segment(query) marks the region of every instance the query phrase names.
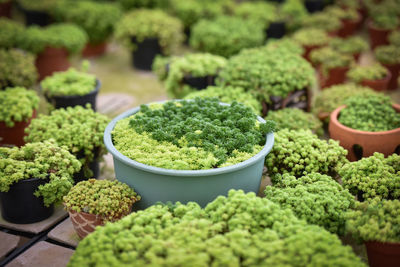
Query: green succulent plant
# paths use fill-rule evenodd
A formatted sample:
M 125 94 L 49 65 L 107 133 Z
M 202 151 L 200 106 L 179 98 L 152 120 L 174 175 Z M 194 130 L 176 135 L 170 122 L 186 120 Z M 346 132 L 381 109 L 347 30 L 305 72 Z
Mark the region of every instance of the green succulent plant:
M 367 66 L 362 66 L 358 65 L 354 67 L 351 68 L 347 73 L 347 78 L 353 82 L 358 83 L 360 83 L 365 80 L 380 80 L 388 76 L 388 70 L 383 66 L 379 63 L 375 63 L 375 64 Z
M 346 7 L 352 9 L 356 9 L 360 8 L 360 4 L 361 5 L 359 0 L 336 0 L 335 2 L 338 6 L 342 7 Z
M 152 72 L 155 73 L 159 81 L 165 81 L 166 77 L 167 78 L 169 70 L 169 64 L 173 62 L 176 58 L 179 58 L 176 56 L 168 56 L 156 55 L 156 56 L 153 61 L 152 66 Z
M 21 24 L 15 21 L 6 18 L 0 17 L 0 49 L 6 48 L 5 49 L 18 47 L 21 41 L 20 39 L 24 32 L 24 26 Z
M 330 40 L 330 38 L 328 34 L 323 30 L 315 28 L 304 28 L 297 31 L 292 35 L 292 39 L 303 46 L 322 46 L 327 44 Z
M 352 8 L 343 8 L 339 6 L 330 6 L 324 9 L 324 14 L 325 12 L 327 16 L 333 16 L 339 18 L 340 20 L 344 20 L 357 21 L 360 17 L 360 16 L 356 10 Z
M 360 241 L 375 241 L 389 243 L 400 243 L 400 229 L 399 225 L 400 217 L 400 200 L 382 200 L 376 199 L 369 202 L 360 203 L 359 201 L 354 209 L 346 213 L 347 225 L 346 223 L 347 231 Z
M 380 46 L 376 48 L 375 47 L 374 54 L 375 56 L 378 61 L 383 64 L 391 65 L 400 64 L 400 49 L 397 47 L 393 45 L 386 45 L 384 46 Z
M 263 43 L 265 36 L 262 25 L 252 23 L 254 22 L 237 17 L 220 16 L 213 20 L 201 19 L 191 29 L 191 36 L 189 42 L 191 47 L 202 52 L 206 52 L 226 57 L 229 57 L 237 53 L 244 48 L 249 48 L 259 46 Z
M 361 53 L 366 51 L 369 49 L 369 45 L 367 41 L 362 38 L 358 36 L 353 36 L 345 39 L 341 38 L 332 38 L 329 43 L 329 46 L 333 49 L 337 51 L 342 53 L 355 54 Z
M 268 28 L 268 25 L 275 20 L 276 20 L 278 11 L 277 6 L 271 3 L 267 2 L 257 1 L 252 2 L 243 2 L 235 6 L 233 11 L 234 15 L 242 18 L 247 20 L 251 20 L 255 23 L 263 25 L 264 29 Z
M 341 20 L 335 15 L 333 15 L 327 12 L 316 12 L 304 18 L 302 22 L 302 27 L 305 28 L 317 28 L 327 32 L 334 32 L 340 29 L 342 25 Z
M 25 50 L 29 51 L 35 54 L 43 52 L 46 47 L 61 48 L 65 48 L 70 54 L 79 53 L 83 48 L 87 42 L 87 35 L 84 30 L 77 26 L 72 24 L 64 23 L 59 23 L 44 27 L 33 26 L 26 28 L 24 35 L 21 38 L 21 42 L 20 47 Z
M 280 6 L 280 10 L 285 19 L 286 28 L 288 32 L 292 32 L 301 28 L 302 23 L 303 19 L 307 17 L 309 14 L 302 0 L 285 0 Z
M 208 77 L 206 76 L 216 77 L 219 71 L 225 67 L 227 60 L 223 57 L 206 53 L 196 53 L 192 54 L 188 54 L 182 57 L 176 57 L 173 61 L 169 63 L 169 69 L 168 74 L 165 81 L 165 87 L 167 90 L 168 95 L 174 98 L 182 98 L 189 93 L 194 91 L 197 89 L 192 87 L 188 84 L 185 84 L 184 79 L 186 77 Z
M 308 225 L 303 221 L 297 219 L 290 210 L 281 208 L 276 204 L 265 198 L 259 198 L 253 193 L 246 194 L 242 191 L 230 190 L 227 197 L 221 196 L 217 198 L 202 210 L 197 203 L 191 202 L 185 205 L 178 203 L 167 205 L 158 204 L 132 214 L 113 224 L 108 224 L 104 227 L 99 227 L 90 235 L 80 242 L 68 265 L 68 267 L 94 265 L 99 262 L 108 266 L 120 266 L 126 264 L 141 266 L 146 265 L 168 266 L 172 265 L 185 266 L 304 266 L 317 265 L 322 262 L 327 265 L 338 266 L 364 266 L 360 259 L 353 253 L 350 247 L 343 246 L 337 236 L 315 225 Z
M 32 54 L 19 50 L 15 49 L 5 50 L 0 48 L 0 90 L 9 87 L 17 87 L 19 86 L 28 88 L 33 86 L 37 82 L 38 74 L 35 65 L 35 58 Z
M 338 141 L 330 139 L 327 141 L 321 140 L 309 130 L 294 130 L 284 129 L 275 133 L 275 139 L 274 146 L 266 158 L 265 164 L 268 170 L 268 174 L 277 182 L 280 177 L 272 177 L 278 174 L 283 174 L 287 173 L 296 177 L 300 177 L 309 173 L 316 172 L 334 177 L 344 164 L 348 162 L 346 156 L 348 152 L 340 146 Z
M 325 77 L 328 74 L 329 70 L 340 67 L 348 67 L 354 62 L 352 55 L 342 53 L 335 50 L 328 46 L 326 47 L 318 48 L 311 51 L 310 56 L 311 61 L 316 65 L 320 66 L 322 72 Z
M 105 147 L 103 141 L 103 134 L 109 120 L 106 116 L 95 112 L 88 106 L 85 108 L 81 106 L 69 107 L 65 109 L 59 109 L 52 111 L 50 115 L 45 115 L 41 114 L 37 119 L 33 120 L 29 126 L 25 131 L 27 135 L 24 139 L 29 142 L 39 142 L 50 139 L 54 139 L 58 145 L 65 145 L 72 154 L 76 155 L 81 162 L 84 173 L 86 178 L 91 178 L 93 175 L 89 168 L 89 163 L 96 159 L 100 159 L 105 153 Z
M 305 219 L 308 223 L 318 225 L 335 234 L 343 235 L 345 231 L 345 215 L 346 211 L 353 207 L 355 201 L 353 196 L 337 182 L 329 176 L 316 173 L 311 173 L 304 176 L 297 178 L 288 174 L 284 174 L 279 183 L 272 186 L 266 186 L 264 193 L 266 198 L 278 204 L 283 208 L 290 208 L 296 216 L 301 219 Z
M 117 0 L 117 2 L 119 2 L 123 8 L 123 9 L 127 10 L 139 8 L 163 8 L 167 7 L 170 1 L 168 0 Z
M 45 12 L 53 10 L 57 3 L 57 0 L 42 0 L 38 1 L 26 0 L 17 0 L 18 3 L 23 9 L 37 11 L 45 11 Z
M 342 124 L 350 128 L 370 132 L 386 131 L 398 128 L 400 127 L 400 115 L 392 106 L 391 98 L 389 96 L 381 95 L 368 95 L 363 97 L 353 96 L 345 100 L 344 104 L 348 106 L 341 110 L 337 120 Z
M 33 178 L 44 179 L 48 182 L 38 187 L 34 194 L 37 197 L 43 197 L 44 206 L 49 206 L 53 203 L 57 203 L 61 201 L 64 195 L 66 195 L 73 185 L 72 175 L 80 170 L 82 164 L 71 154 L 70 154 L 65 146 L 59 147 L 54 142 L 48 141 L 43 142 L 29 143 L 19 148 L 17 147 L 10 148 L 0 147 L 0 192 L 8 192 L 12 185 L 22 180 Z
M 160 10 L 137 9 L 125 14 L 115 27 L 115 35 L 118 40 L 131 50 L 135 50 L 137 45 L 131 41 L 134 36 L 138 42 L 142 42 L 145 38 L 157 38 L 160 46 L 164 55 L 168 55 L 175 51 L 180 45 L 184 39 L 183 30 L 183 26 L 179 19 L 175 18 Z
M 389 35 L 388 39 L 390 43 L 390 44 L 395 46 L 400 47 L 400 30 L 396 30 L 398 31 L 392 31 Z
M 298 43 L 292 39 L 285 37 L 287 38 L 275 39 L 270 39 L 264 47 L 266 48 L 264 49 L 271 49 L 275 50 L 282 51 L 282 53 L 287 52 L 296 54 L 301 55 L 304 53 L 304 48 Z
M 343 182 L 343 186 L 349 190 L 354 195 L 359 197 L 359 200 L 370 200 L 374 198 L 387 199 L 398 199 L 400 196 L 400 156 L 395 154 L 392 155 L 385 158 L 382 153 L 375 152 L 372 156 L 363 158 L 358 161 L 348 163 L 343 166 L 339 173 Z
M 376 28 L 384 30 L 394 30 L 399 26 L 400 22 L 400 21 L 396 14 L 392 14 L 391 12 L 382 12 L 384 13 L 378 12 L 372 12 L 372 25 Z
M 113 222 L 122 218 L 130 213 L 133 204 L 142 198 L 131 188 L 127 185 L 118 181 L 89 179 L 89 180 L 79 182 L 73 187 L 63 199 L 64 205 L 67 211 L 83 212 L 98 215 L 104 222 L 109 221 Z

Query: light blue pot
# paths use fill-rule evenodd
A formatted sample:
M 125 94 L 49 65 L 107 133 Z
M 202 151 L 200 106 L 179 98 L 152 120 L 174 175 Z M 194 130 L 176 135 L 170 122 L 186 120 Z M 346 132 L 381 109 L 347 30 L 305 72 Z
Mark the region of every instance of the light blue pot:
M 273 146 L 274 142 L 274 136 L 272 132 L 268 134 L 264 148 L 257 154 L 251 158 L 238 164 L 226 167 L 206 170 L 175 170 L 167 169 L 146 165 L 133 160 L 125 156 L 116 150 L 112 142 L 111 134 L 117 122 L 138 112 L 141 108 L 139 107 L 127 111 L 113 119 L 106 128 L 104 135 L 104 141 L 107 149 L 113 156 L 116 179 L 129 185 L 142 197 L 140 201 L 134 205 L 136 209 L 144 209 L 160 201 L 165 202 L 169 201 L 174 202 L 179 201 L 183 203 L 194 201 L 204 207 L 208 203 L 215 199 L 218 195 L 226 195 L 230 189 L 241 189 L 247 192 L 253 192 L 258 193 L 261 180 L 265 157 L 269 153 Z M 266 122 L 259 116 L 258 120 L 263 123 Z

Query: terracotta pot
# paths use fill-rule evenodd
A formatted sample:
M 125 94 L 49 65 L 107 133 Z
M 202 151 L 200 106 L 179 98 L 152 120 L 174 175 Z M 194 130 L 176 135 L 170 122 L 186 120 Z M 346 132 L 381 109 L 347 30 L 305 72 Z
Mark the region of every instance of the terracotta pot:
M 70 63 L 68 57 L 68 52 L 65 48 L 60 48 L 46 47 L 44 51 L 37 55 L 35 63 L 37 69 L 39 74 L 39 81 L 50 75 L 54 72 L 59 71 L 65 71 L 70 67 Z
M 354 56 L 353 57 L 356 62 L 358 62 L 360 57 L 360 53 L 356 53 L 352 55 Z
M 16 122 L 14 126 L 12 127 L 7 127 L 5 123 L 4 122 L 0 122 L 0 146 L 17 146 L 19 147 L 24 145 L 25 144 L 24 140 L 25 132 L 24 133 L 25 128 L 29 126 L 32 119 L 36 117 L 36 110 L 34 110 L 33 113 L 32 117 L 27 121 Z
M 85 57 L 94 57 L 103 55 L 106 52 L 107 48 L 107 44 L 104 40 L 104 42 L 96 44 L 87 43 L 85 47 L 82 52 L 82 56 Z
M 387 45 L 389 44 L 388 37 L 391 31 L 389 30 L 385 30 L 376 28 L 373 26 L 373 22 L 370 20 L 367 22 L 369 34 L 371 47 L 372 50 L 378 46 Z
M 349 67 L 345 66 L 347 67 L 339 67 L 331 69 L 328 71 L 328 75 L 326 76 L 323 75 L 321 68 L 319 68 L 319 73 L 320 85 L 321 89 L 332 86 L 333 85 L 344 83 L 346 79 L 346 74 L 349 69 Z
M 311 54 L 312 50 L 322 47 L 322 45 L 306 45 L 302 47 L 304 48 L 304 49 L 303 58 L 304 58 L 309 62 L 312 64 L 310 57 L 310 52 Z
M 369 266 L 372 267 L 396 267 L 400 266 L 400 243 L 387 243 L 372 241 L 368 241 L 370 242 L 365 242 L 368 258 Z
M 363 157 L 369 157 L 375 152 L 379 152 L 387 156 L 392 154 L 399 150 L 400 146 L 400 128 L 394 129 L 389 131 L 371 132 L 356 130 L 345 126 L 338 121 L 338 116 L 340 112 L 346 106 L 342 106 L 331 112 L 329 127 L 330 139 L 338 140 L 341 146 L 348 150 L 347 158 L 351 161 L 355 161 L 360 159 Z M 398 112 L 400 112 L 400 105 L 396 104 L 393 104 L 393 108 Z M 361 146 L 361 149 L 358 147 Z
M 361 85 L 369 87 L 377 91 L 383 91 L 387 90 L 390 79 L 391 81 L 391 76 L 392 76 L 390 72 L 388 72 L 388 74 L 385 78 L 377 80 L 364 80 L 360 83 Z
M 393 65 L 383 64 L 384 68 L 385 67 L 389 70 L 391 74 L 391 78 L 388 85 L 387 89 L 390 90 L 394 90 L 398 88 L 398 79 L 400 72 L 400 63 L 398 64 L 391 64 Z
M 11 18 L 11 16 L 12 2 L 10 1 L 3 3 L 0 4 L 0 17 L 6 17 Z
M 342 20 L 342 26 L 339 30 L 338 32 L 338 36 L 344 38 L 353 35 L 358 28 L 359 25 L 361 20 L 361 16 L 360 16 L 355 20 Z

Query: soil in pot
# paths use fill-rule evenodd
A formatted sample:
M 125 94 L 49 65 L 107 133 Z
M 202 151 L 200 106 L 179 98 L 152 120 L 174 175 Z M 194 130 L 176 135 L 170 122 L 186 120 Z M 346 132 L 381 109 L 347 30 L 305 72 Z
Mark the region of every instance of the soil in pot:
M 215 85 L 215 76 L 211 76 L 195 77 L 188 75 L 183 78 L 183 82 L 188 85 L 198 90 L 201 90 L 206 88 L 211 85 Z
M 371 88 L 377 91 L 384 91 L 388 89 L 389 82 L 391 79 L 391 73 L 389 72 L 387 76 L 385 78 L 378 80 L 363 80 L 361 83 L 362 86 L 366 86 Z
M 267 38 L 271 38 L 278 39 L 282 38 L 285 35 L 286 31 L 286 26 L 285 22 L 281 21 L 283 22 L 274 22 L 270 24 L 266 32 L 266 34 Z
M 346 74 L 349 69 L 349 67 L 338 67 L 329 70 L 327 75 L 326 76 L 322 74 L 322 70 L 320 68 L 319 72 L 319 76 L 320 84 L 321 89 L 329 87 L 333 85 L 344 83 L 346 79 Z
M 12 1 L 11 0 L 9 1 L 4 3 L 0 3 L 0 17 L 6 17 L 11 18 Z
M 368 24 L 368 29 L 370 40 L 371 48 L 372 50 L 376 48 L 378 46 L 384 45 L 388 45 L 389 44 L 388 37 L 390 30 L 386 30 L 375 28 L 372 21 L 368 21 L 367 26 Z
M 370 242 L 365 242 L 366 250 L 367 250 L 368 260 L 369 266 L 374 267 L 398 267 L 400 264 L 400 243 L 387 243 L 372 241 L 368 241 Z
M 32 179 L 22 180 L 12 185 L 7 193 L 2 192 L 0 193 L 2 218 L 10 222 L 20 224 L 26 224 L 38 222 L 48 218 L 53 214 L 55 206 L 45 207 L 43 203 L 43 198 L 34 196 L 34 193 L 40 185 L 47 183 L 46 179 L 30 178 Z
M 95 57 L 103 55 L 106 52 L 107 48 L 107 42 L 104 41 L 104 42 L 96 44 L 88 43 L 86 45 L 82 52 L 82 56 L 85 57 Z
M 70 67 L 70 63 L 68 57 L 68 53 L 66 49 L 62 48 L 58 48 L 46 47 L 44 51 L 38 54 L 35 63 L 37 69 L 39 74 L 39 80 L 41 80 L 57 71 L 65 71 Z
M 387 90 L 394 90 L 398 88 L 398 79 L 400 72 L 400 64 L 393 64 L 391 65 L 385 64 L 382 65 L 387 68 L 390 72 L 391 74 L 391 78 L 388 84 Z
M 4 122 L 0 122 L 0 146 L 17 146 L 19 147 L 24 145 L 25 144 L 24 137 L 26 135 L 24 131 L 26 127 L 28 127 L 32 119 L 36 117 L 36 112 L 34 109 L 33 113 L 32 118 L 27 121 L 16 122 L 14 126 L 12 127 L 7 127 L 5 123 Z
M 136 37 L 132 37 L 132 42 L 136 44 L 136 48 L 137 49 L 132 52 L 132 62 L 134 67 L 138 69 L 143 70 L 150 71 L 152 66 L 153 61 L 156 55 L 158 54 L 162 54 L 161 52 L 161 48 L 158 42 L 158 38 L 147 38 L 145 39 L 141 42 L 137 42 Z

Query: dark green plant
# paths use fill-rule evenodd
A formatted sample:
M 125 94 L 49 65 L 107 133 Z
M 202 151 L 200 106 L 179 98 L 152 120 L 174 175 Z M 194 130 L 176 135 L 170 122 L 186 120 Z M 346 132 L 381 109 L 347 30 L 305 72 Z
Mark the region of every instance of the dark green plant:
M 390 43 L 390 44 L 395 46 L 400 47 L 400 30 L 396 30 L 398 31 L 392 31 L 389 36 L 388 38 Z
M 378 61 L 383 64 L 391 65 L 400 64 L 400 49 L 397 47 L 393 45 L 388 45 L 386 46 L 380 46 L 376 48 L 375 47 L 374 54 L 375 56 Z
M 8 192 L 12 185 L 20 181 L 32 178 L 36 178 L 48 180 L 48 182 L 38 187 L 37 191 L 34 193 L 36 197 L 43 197 L 44 206 L 49 206 L 53 203 L 57 203 L 61 201 L 64 195 L 66 195 L 73 185 L 72 175 L 80 170 L 81 164 L 74 156 L 70 154 L 65 146 L 59 147 L 54 143 L 47 140 L 42 143 L 29 143 L 19 148 L 17 147 L 12 148 L 0 147 L 0 192 Z
M 276 204 L 265 198 L 259 198 L 253 193 L 244 194 L 244 192 L 231 190 L 226 197 L 222 195 L 202 209 L 196 203 L 165 205 L 158 204 L 132 214 L 115 223 L 96 228 L 94 232 L 80 242 L 68 265 L 69 267 L 95 265 L 99 262 L 108 266 L 134 265 L 141 266 L 147 265 L 170 266 L 308 266 L 317 265 L 321 263 L 334 266 L 364 266 L 360 259 L 353 253 L 350 247 L 343 246 L 337 236 L 315 225 L 308 225 L 303 221 L 298 220 L 290 210 L 281 208 Z
M 328 74 L 329 70 L 340 67 L 349 67 L 352 62 L 353 64 L 353 58 L 351 55 L 342 53 L 335 50 L 330 47 L 326 46 L 328 47 L 324 47 L 312 50 L 310 54 L 310 58 L 313 63 L 314 64 L 320 66 L 322 73 L 322 74 L 326 76 Z
M 322 46 L 328 44 L 328 43 L 330 39 L 329 35 L 323 30 L 315 28 L 305 28 L 297 31 L 292 35 L 292 39 L 303 46 Z
M 19 45 L 21 40 L 20 39 L 24 32 L 24 26 L 21 24 L 15 21 L 6 18 L 0 17 L 0 49 L 4 48 L 8 49 L 9 48 L 15 48 Z
M 57 3 L 57 0 L 42 0 L 38 1 L 26 0 L 17 0 L 18 3 L 23 9 L 35 11 L 43 11 L 45 12 L 53 10 Z
M 266 158 L 266 165 L 269 174 L 276 182 L 279 177 L 273 177 L 274 175 L 287 173 L 296 177 L 300 177 L 309 173 L 316 172 L 329 175 L 335 177 L 337 173 L 347 161 L 346 156 L 348 152 L 340 146 L 338 141 L 330 139 L 327 141 L 321 140 L 309 130 L 294 130 L 284 129 L 275 133 L 275 142 L 271 151 Z
M 20 86 L 28 88 L 33 86 L 37 82 L 38 74 L 35 65 L 35 58 L 32 54 L 19 50 L 15 49 L 5 50 L 0 48 L 0 90 L 9 87 L 15 87 Z
M 341 21 L 338 17 L 333 15 L 326 12 L 316 12 L 304 18 L 302 22 L 302 27 L 307 28 L 317 28 L 327 32 L 334 32 L 340 29 L 342 25 Z
M 126 10 L 134 9 L 139 8 L 166 8 L 169 4 L 170 1 L 168 0 L 115 0 L 120 3 L 122 7 Z
M 127 185 L 118 181 L 116 181 L 89 179 L 90 180 L 82 181 L 75 185 L 63 199 L 64 205 L 67 211 L 83 212 L 97 215 L 104 221 L 110 221 L 112 222 L 120 219 L 124 216 L 128 215 L 131 211 L 133 204 L 142 198 L 131 188 Z
M 168 55 L 175 51 L 180 45 L 184 39 L 182 23 L 176 18 L 171 16 L 160 10 L 154 10 L 138 9 L 125 14 L 123 18 L 118 22 L 115 28 L 115 35 L 118 40 L 131 50 L 136 50 L 136 44 L 131 41 L 134 36 L 138 42 L 142 42 L 145 38 L 157 38 L 160 46 L 164 55 Z
M 375 64 L 367 66 L 363 66 L 359 65 L 356 66 L 351 68 L 346 74 L 348 79 L 356 83 L 360 83 L 365 80 L 380 80 L 388 76 L 388 71 L 385 67 L 378 63 L 375 63 Z
M 279 183 L 272 186 L 267 186 L 264 192 L 266 198 L 278 204 L 283 208 L 290 208 L 298 218 L 305 219 L 308 223 L 318 225 L 335 234 L 343 235 L 345 228 L 345 214 L 347 210 L 353 207 L 355 201 L 353 196 L 337 182 L 329 176 L 316 173 L 311 173 L 297 179 L 297 178 L 288 174 L 284 174 Z
M 262 25 L 252 23 L 254 22 L 237 17 L 220 16 L 213 20 L 202 19 L 195 24 L 191 29 L 190 46 L 195 49 L 202 52 L 206 52 L 227 57 L 237 54 L 241 49 L 259 46 L 263 43 L 265 36 Z
M 390 97 L 383 95 L 370 95 L 362 97 L 354 96 L 347 99 L 344 103 L 347 107 L 341 110 L 337 120 L 342 124 L 353 129 L 370 132 L 386 131 L 398 128 L 400 127 L 400 115 L 392 106 Z
M 103 141 L 103 134 L 109 120 L 106 116 L 95 112 L 88 106 L 85 108 L 81 106 L 77 106 L 64 109 L 59 109 L 52 111 L 50 115 L 45 115 L 41 114 L 37 119 L 33 120 L 29 126 L 25 131 L 27 135 L 24 139 L 29 142 L 38 142 L 50 139 L 54 139 L 58 145 L 65 145 L 72 154 L 76 155 L 81 162 L 86 178 L 91 178 L 93 175 L 89 168 L 89 163 L 96 159 L 100 159 L 105 153 L 105 147 Z
M 362 38 L 358 36 L 353 36 L 345 39 L 341 38 L 332 38 L 329 43 L 329 46 L 333 49 L 339 52 L 343 53 L 354 54 L 358 54 L 366 51 L 369 49 L 369 45 L 367 41 Z

